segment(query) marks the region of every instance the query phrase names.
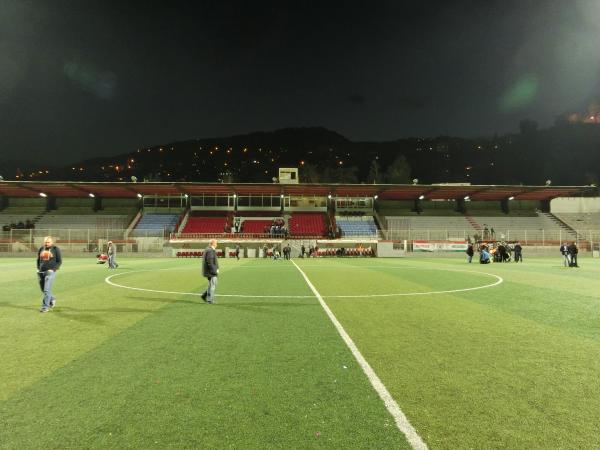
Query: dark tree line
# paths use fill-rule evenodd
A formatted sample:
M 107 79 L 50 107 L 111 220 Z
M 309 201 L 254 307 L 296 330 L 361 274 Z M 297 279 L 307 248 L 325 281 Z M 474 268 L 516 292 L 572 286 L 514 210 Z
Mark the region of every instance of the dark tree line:
M 210 182 L 272 182 L 277 176 L 279 167 L 299 167 L 301 181 L 312 183 L 409 183 L 416 177 L 420 183 L 467 182 L 474 184 L 526 184 L 539 185 L 550 179 L 554 185 L 598 184 L 600 169 L 600 125 L 558 123 L 547 129 L 541 129 L 531 119 L 520 122 L 519 133 L 475 139 L 443 136 L 432 138 L 411 138 L 385 142 L 353 142 L 334 132 L 321 128 L 301 128 L 223 138 L 186 141 L 148 147 L 114 157 L 82 161 L 65 167 L 53 168 L 46 174 L 44 168 L 36 168 L 33 179 L 25 173 L 20 179 L 48 180 L 129 181 L 133 175 L 139 180 Z

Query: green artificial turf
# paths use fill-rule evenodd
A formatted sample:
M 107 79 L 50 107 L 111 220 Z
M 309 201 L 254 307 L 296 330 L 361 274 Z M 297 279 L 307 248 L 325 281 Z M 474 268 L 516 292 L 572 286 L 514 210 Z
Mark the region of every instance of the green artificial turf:
M 223 261 L 217 293 L 242 293 L 256 297 L 218 297 L 217 305 L 205 305 L 198 296 L 133 291 L 107 285 L 103 280 L 110 272 L 84 259 L 66 259 L 55 284 L 57 307 L 47 314 L 37 313 L 39 297 L 29 261 L 1 260 L 0 285 L 7 296 L 0 301 L 0 341 L 3 351 L 3 363 L 0 369 L 0 448 L 402 448 L 408 448 L 406 441 L 294 266 L 284 261 Z M 197 260 L 121 260 L 115 283 L 149 289 L 201 292 L 204 285 Z M 300 298 L 263 298 L 260 293 L 282 293 Z
M 112 272 L 90 260 L 67 257 L 56 281 L 57 308 L 47 314 L 39 314 L 40 295 L 32 259 L 0 258 L 0 449 L 49 448 L 356 448 L 375 449 L 408 448 L 408 444 L 295 266 L 287 261 L 222 259 L 216 305 L 204 305 L 198 295 L 205 287 L 197 260 L 119 258 L 120 268 Z M 295 259 L 324 299 L 426 443 L 433 449 L 506 448 L 599 448 L 600 442 L 596 430 L 600 417 L 600 298 L 600 263 L 588 258 L 580 261 L 581 269 L 562 268 L 561 259 L 528 259 L 522 264 L 467 265 L 461 254 L 446 258 L 367 259 Z M 482 289 L 464 290 L 495 284 L 500 276 L 504 283 Z M 118 286 L 104 282 L 109 274 Z
M 332 293 L 362 285 L 373 292 L 398 291 L 403 287 L 424 291 L 443 287 L 443 273 L 452 273 L 467 285 L 482 279 L 480 272 L 496 273 L 505 280 L 502 284 L 493 288 L 450 294 L 358 299 L 326 298 L 327 302 L 430 448 L 600 448 L 597 424 L 600 418 L 600 362 L 597 357 L 600 351 L 600 266 L 596 261 L 586 260 L 580 269 L 563 268 L 559 259 L 534 259 L 525 264 L 466 265 L 463 260 L 415 259 L 409 260 L 378 260 L 376 270 L 372 261 L 337 261 L 341 272 L 347 273 L 346 280 L 333 285 L 328 281 L 337 270 L 325 261 L 306 262 L 305 272 L 322 293 Z

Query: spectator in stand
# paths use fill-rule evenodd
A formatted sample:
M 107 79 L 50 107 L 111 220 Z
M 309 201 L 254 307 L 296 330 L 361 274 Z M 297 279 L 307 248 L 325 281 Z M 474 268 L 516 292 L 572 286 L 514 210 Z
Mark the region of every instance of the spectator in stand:
M 579 267 L 577 259 L 578 255 L 578 249 L 577 245 L 575 241 L 574 241 L 569 245 L 568 250 L 570 261 L 570 267 Z
M 43 292 L 42 305 L 40 311 L 42 313 L 48 312 L 52 308 L 54 308 L 56 300 L 52 293 L 52 289 L 56 275 L 56 271 L 60 268 L 62 261 L 60 249 L 54 245 L 52 237 L 46 236 L 44 239 L 44 245 L 38 249 L 37 260 L 38 279 L 41 291 Z
M 561 254 L 563 255 L 563 260 L 565 268 L 570 266 L 569 251 L 569 247 L 567 243 L 562 243 L 559 249 Z

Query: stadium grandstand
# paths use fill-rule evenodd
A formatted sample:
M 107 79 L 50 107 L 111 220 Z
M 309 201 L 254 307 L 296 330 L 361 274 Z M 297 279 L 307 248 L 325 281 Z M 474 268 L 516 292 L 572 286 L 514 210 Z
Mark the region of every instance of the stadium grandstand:
M 226 250 L 241 245 L 245 256 L 262 256 L 265 247 L 271 251 L 287 243 L 295 256 L 302 246 L 319 247 L 324 255 L 354 254 L 356 248 L 368 248 L 374 256 L 395 256 L 416 250 L 414 243 L 461 243 L 487 241 L 519 242 L 531 248 L 557 247 L 563 241 L 577 241 L 583 251 L 594 249 L 600 241 L 600 209 L 596 188 L 583 186 L 504 186 L 446 185 L 402 185 L 272 184 L 158 183 L 25 182 L 1 181 L 0 186 L 0 223 L 3 227 L 0 249 L 4 254 L 32 252 L 46 235 L 53 235 L 65 250 L 72 252 L 92 252 L 103 248 L 110 239 L 124 252 L 199 255 L 209 238 L 217 237 Z

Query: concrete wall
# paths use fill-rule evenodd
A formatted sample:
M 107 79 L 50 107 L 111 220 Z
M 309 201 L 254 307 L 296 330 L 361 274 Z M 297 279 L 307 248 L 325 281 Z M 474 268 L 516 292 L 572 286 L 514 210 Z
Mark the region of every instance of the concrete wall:
M 557 198 L 550 201 L 550 209 L 552 213 L 595 213 L 600 212 L 600 197 L 565 197 L 561 198 Z

